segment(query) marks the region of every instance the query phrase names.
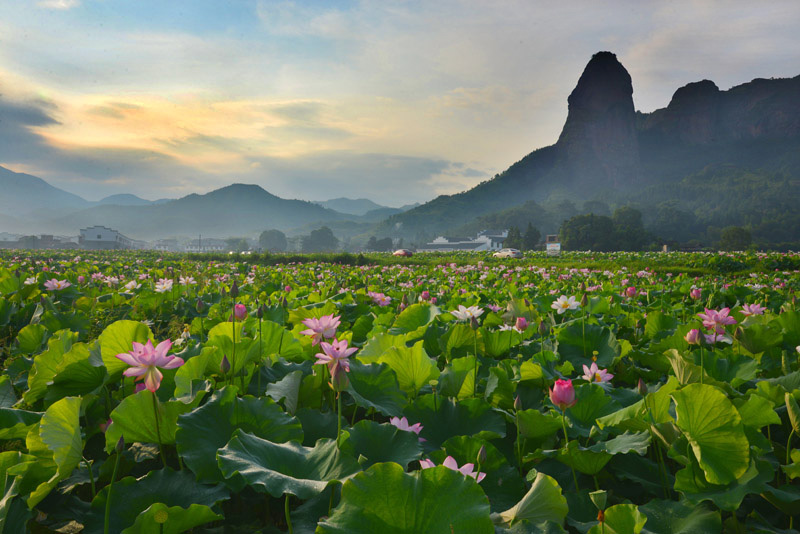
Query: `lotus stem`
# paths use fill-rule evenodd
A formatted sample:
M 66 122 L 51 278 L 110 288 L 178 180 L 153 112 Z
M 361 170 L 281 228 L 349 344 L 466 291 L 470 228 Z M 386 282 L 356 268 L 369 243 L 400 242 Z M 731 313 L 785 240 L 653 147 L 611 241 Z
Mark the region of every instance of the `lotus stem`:
M 89 470 L 91 489 L 92 498 L 93 500 L 96 495 L 96 489 L 94 477 L 92 469 L 92 463 L 87 460 L 84 457 L 84 462 L 86 463 L 87 467 Z
M 566 417 L 565 410 L 562 410 L 562 427 L 564 435 L 565 443 L 564 448 L 568 453 L 568 445 L 569 441 L 567 432 L 566 421 Z M 576 492 L 580 491 L 574 466 L 570 465 L 575 486 Z
M 519 411 L 515 410 L 515 420 L 517 432 L 516 447 L 515 446 L 516 452 L 517 460 L 521 476 L 523 471 L 522 459 L 521 448 L 521 437 L 519 427 L 519 423 L 518 412 Z
M 290 517 L 290 513 L 289 500 L 290 494 L 286 492 L 285 497 L 285 503 L 284 507 L 285 517 L 288 529 L 288 533 L 291 534 L 293 533 L 293 529 Z
M 786 447 L 786 458 L 785 465 L 789 465 L 790 459 L 791 459 L 790 452 L 790 443 L 792 438 L 794 434 L 794 429 L 792 429 L 787 440 Z M 785 477 L 788 483 L 788 475 Z
M 152 394 L 155 420 L 155 424 L 160 455 L 162 460 L 163 467 L 166 468 L 167 467 L 167 463 L 160 434 L 159 415 L 158 404 L 158 400 L 154 391 Z
M 109 534 L 110 511 L 111 507 L 111 500 L 113 487 L 116 477 L 118 469 L 121 454 L 121 450 L 117 450 L 116 455 L 114 466 L 111 479 L 109 484 L 109 488 L 108 493 L 106 499 L 105 514 L 104 519 L 104 534 Z
M 337 447 L 340 447 L 341 437 L 341 422 L 342 400 L 342 392 L 337 392 Z

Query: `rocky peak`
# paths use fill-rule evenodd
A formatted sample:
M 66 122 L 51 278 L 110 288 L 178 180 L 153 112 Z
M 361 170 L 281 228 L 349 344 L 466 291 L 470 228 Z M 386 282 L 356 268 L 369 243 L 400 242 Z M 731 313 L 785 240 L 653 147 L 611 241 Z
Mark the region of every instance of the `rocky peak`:
M 636 118 L 632 97 L 633 89 L 630 75 L 612 52 L 599 52 L 592 57 L 568 99 L 568 117 L 557 144 L 573 179 L 588 180 L 599 190 L 609 187 L 617 188 L 637 180 L 639 172 L 638 144 L 635 123 Z

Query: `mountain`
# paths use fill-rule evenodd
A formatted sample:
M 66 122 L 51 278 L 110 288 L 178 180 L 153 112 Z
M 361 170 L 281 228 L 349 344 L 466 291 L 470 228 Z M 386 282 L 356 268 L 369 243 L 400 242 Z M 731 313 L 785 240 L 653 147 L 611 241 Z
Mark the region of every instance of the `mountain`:
M 174 199 L 163 199 L 152 201 L 144 199 L 132 194 L 116 194 L 104 198 L 94 203 L 96 205 L 107 205 L 130 206 L 139 206 L 164 203 Z
M 0 166 L 0 209 L 0 214 L 20 219 L 38 216 L 45 213 L 50 215 L 57 214 L 63 214 L 88 207 L 90 203 L 82 198 L 55 187 L 40 178 L 27 174 L 15 172 Z
M 114 228 L 133 238 L 153 238 L 202 234 L 212 236 L 251 235 L 269 229 L 286 230 L 318 221 L 337 221 L 346 218 L 342 214 L 305 201 L 283 199 L 269 193 L 258 185 L 234 184 L 202 195 L 191 194 L 182 198 L 162 203 L 139 206 L 97 206 L 62 217 L 51 220 L 49 225 L 77 229 L 93 225 L 102 225 Z
M 378 204 L 366 198 L 354 199 L 343 197 L 324 201 L 318 201 L 314 203 L 326 208 L 346 214 L 359 216 L 364 215 L 371 211 L 381 209 L 385 209 L 386 207 Z
M 505 171 L 467 191 L 458 194 L 442 196 L 409 211 L 391 216 L 376 229 L 377 234 L 420 240 L 455 229 L 475 227 L 477 221 L 500 223 L 507 221 L 540 221 L 543 233 L 557 232 L 562 220 L 587 210 L 579 205 L 592 200 L 607 206 L 636 205 L 644 214 L 645 221 L 663 238 L 677 238 L 664 230 L 666 221 L 691 221 L 690 229 L 681 230 L 683 236 L 708 237 L 719 231 L 718 227 L 736 224 L 750 227 L 758 242 L 800 241 L 800 211 L 795 207 L 800 199 L 800 76 L 789 79 L 758 79 L 723 91 L 707 79 L 677 89 L 667 107 L 648 113 L 634 111 L 632 78 L 613 53 L 600 51 L 591 58 L 568 99 L 568 117 L 556 144 L 533 151 Z

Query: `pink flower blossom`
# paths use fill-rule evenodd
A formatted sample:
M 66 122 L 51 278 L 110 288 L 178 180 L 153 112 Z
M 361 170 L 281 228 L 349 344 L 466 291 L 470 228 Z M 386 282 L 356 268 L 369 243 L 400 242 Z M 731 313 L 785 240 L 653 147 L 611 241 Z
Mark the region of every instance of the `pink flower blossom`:
M 625 289 L 625 294 L 628 298 L 632 298 L 636 296 L 637 292 L 636 288 L 632 286 L 630 286 Z
M 714 329 L 719 333 L 722 329 L 724 332 L 724 325 L 729 325 L 738 323 L 735 319 L 729 316 L 730 309 L 726 307 L 718 311 L 706 308 L 704 313 L 699 313 L 698 316 L 703 322 L 703 326 L 708 329 Z
M 372 299 L 373 303 L 378 305 L 382 307 L 387 306 L 391 303 L 392 298 L 382 293 L 374 292 L 368 292 L 368 296 Z
M 515 328 L 518 332 L 522 333 L 523 332 L 527 329 L 529 325 L 527 320 L 523 317 L 518 317 L 515 324 Z
M 71 283 L 65 280 L 58 280 L 54 278 L 53 279 L 47 280 L 44 284 L 45 289 L 52 291 L 56 291 L 64 289 L 71 286 Z
M 394 426 L 400 430 L 416 433 L 418 436 L 423 427 L 422 423 L 416 423 L 410 426 L 406 417 L 399 418 L 397 417 L 392 417 L 389 422 Z
M 181 366 L 185 363 L 182 358 L 175 356 L 168 356 L 167 354 L 173 343 L 169 340 L 162 341 L 155 348 L 149 339 L 146 344 L 133 342 L 133 351 L 126 353 L 117 354 L 116 357 L 125 363 L 131 366 L 122 373 L 127 377 L 136 377 L 135 381 L 144 380 L 144 385 L 149 391 L 154 392 L 159 388 L 163 376 L 158 368 L 173 369 Z
M 574 389 L 571 380 L 564 380 L 560 379 L 555 382 L 554 387 L 550 389 L 549 395 L 552 403 L 563 411 L 567 408 L 572 406 L 577 402 Z
M 692 345 L 696 345 L 700 343 L 700 331 L 697 329 L 691 329 L 684 337 L 688 344 Z
M 332 381 L 335 382 L 339 379 L 339 375 L 343 372 L 349 372 L 350 368 L 348 357 L 358 350 L 356 347 L 348 347 L 348 340 L 336 340 L 334 339 L 332 343 L 320 342 L 320 346 L 323 352 L 315 355 L 317 359 L 314 365 L 323 364 L 327 365 L 330 372 Z
M 607 369 L 599 369 L 597 362 L 593 362 L 591 366 L 583 365 L 584 374 L 583 378 L 589 382 L 605 383 L 610 382 L 614 375 L 607 372 Z
M 751 304 L 744 304 L 741 311 L 742 315 L 746 316 L 759 315 L 763 315 L 766 308 L 757 303 Z
M 692 288 L 689 293 L 690 297 L 695 300 L 697 300 L 701 298 L 701 289 L 699 288 Z
M 442 465 L 452 470 L 457 471 L 476 480 L 479 483 L 485 478 L 486 474 L 481 472 L 474 471 L 474 463 L 469 463 L 465 464 L 459 468 L 459 467 L 456 461 L 452 456 L 448 456 L 444 461 Z M 436 465 L 432 460 L 425 459 L 420 461 L 420 468 L 425 469 L 436 467 Z
M 308 318 L 301 321 L 309 329 L 299 332 L 302 334 L 312 336 L 312 346 L 320 343 L 323 339 L 330 339 L 335 337 L 337 328 L 340 324 L 340 316 L 335 316 L 332 314 L 318 318 Z
M 233 313 L 234 317 L 238 320 L 243 320 L 247 314 L 247 310 L 245 304 L 235 304 Z

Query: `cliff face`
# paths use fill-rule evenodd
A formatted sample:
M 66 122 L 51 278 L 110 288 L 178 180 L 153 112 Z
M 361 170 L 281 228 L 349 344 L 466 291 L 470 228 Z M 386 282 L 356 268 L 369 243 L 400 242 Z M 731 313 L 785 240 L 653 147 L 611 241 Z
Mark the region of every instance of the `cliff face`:
M 752 140 L 775 137 L 792 137 L 800 135 L 800 76 L 790 79 L 759 79 L 734 87 L 727 91 L 720 91 L 714 83 L 707 80 L 689 84 L 677 90 L 668 106 L 640 117 L 639 124 L 643 137 L 702 145 Z
M 636 129 L 636 117 L 632 97 L 633 89 L 630 75 L 611 52 L 599 52 L 593 56 L 568 99 L 568 117 L 556 146 L 572 180 L 590 180 L 592 189 L 612 187 L 617 188 L 636 183 L 639 177 L 638 139 Z

